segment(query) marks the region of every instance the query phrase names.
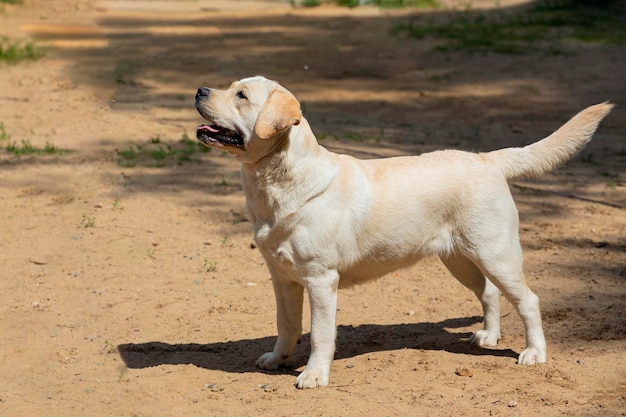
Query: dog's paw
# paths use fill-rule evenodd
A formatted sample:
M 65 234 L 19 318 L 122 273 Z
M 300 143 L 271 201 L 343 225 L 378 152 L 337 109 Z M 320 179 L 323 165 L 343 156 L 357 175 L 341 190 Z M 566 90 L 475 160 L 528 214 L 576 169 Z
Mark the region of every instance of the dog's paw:
M 289 358 L 273 353 L 275 352 L 267 352 L 262 355 L 258 358 L 256 362 L 256 366 L 262 369 L 271 370 L 276 370 L 286 363 L 286 360 Z
M 496 346 L 500 338 L 500 334 L 497 332 L 493 332 L 486 330 L 479 330 L 471 336 L 469 340 L 472 344 L 483 347 L 492 347 Z
M 306 367 L 298 377 L 295 386 L 299 389 L 307 389 L 327 386 L 329 382 L 329 372 L 327 372 L 316 370 L 310 370 Z
M 533 348 L 527 348 L 523 350 L 519 356 L 517 363 L 523 365 L 533 365 L 547 362 L 546 361 L 546 352 L 541 352 L 537 349 Z

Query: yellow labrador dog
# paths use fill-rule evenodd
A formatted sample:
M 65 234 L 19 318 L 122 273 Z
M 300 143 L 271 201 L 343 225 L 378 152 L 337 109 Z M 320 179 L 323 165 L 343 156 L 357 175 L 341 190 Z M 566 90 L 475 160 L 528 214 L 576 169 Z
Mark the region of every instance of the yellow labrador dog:
M 526 329 L 526 347 L 519 356 L 518 363 L 530 365 L 545 362 L 547 356 L 538 298 L 529 288 L 524 280 L 522 253 L 518 233 L 518 213 L 507 183 L 509 179 L 541 175 L 569 159 L 587 143 L 602 119 L 612 108 L 612 104 L 602 103 L 585 109 L 545 139 L 522 148 L 508 148 L 477 154 L 454 150 L 438 151 L 421 155 L 371 160 L 361 160 L 331 152 L 319 145 L 294 96 L 276 82 L 257 76 L 235 82 L 225 91 L 200 87 L 195 97 L 195 107 L 208 122 L 198 127 L 197 136 L 203 144 L 227 151 L 242 163 L 242 178 L 249 215 L 254 226 L 255 239 L 271 273 L 276 298 L 278 337 L 273 351 L 261 355 L 257 361 L 259 368 L 275 370 L 288 361 L 301 335 L 302 327 L 303 289 L 307 289 L 311 308 L 311 353 L 306 366 L 297 378 L 297 388 L 312 388 L 328 385 L 335 345 L 337 289 L 376 278 L 394 270 L 412 265 L 425 256 L 436 254 L 455 277 L 476 294 L 484 309 L 484 328 L 473 335 L 471 342 L 481 346 L 495 346 L 500 338 L 500 292 L 517 308 Z

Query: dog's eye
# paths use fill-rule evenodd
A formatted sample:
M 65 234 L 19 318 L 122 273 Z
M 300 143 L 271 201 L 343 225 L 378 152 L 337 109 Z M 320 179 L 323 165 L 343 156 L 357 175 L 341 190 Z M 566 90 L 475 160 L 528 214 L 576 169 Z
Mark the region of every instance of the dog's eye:
M 246 95 L 242 92 L 244 91 L 241 91 L 237 92 L 236 96 L 241 99 L 247 99 Z

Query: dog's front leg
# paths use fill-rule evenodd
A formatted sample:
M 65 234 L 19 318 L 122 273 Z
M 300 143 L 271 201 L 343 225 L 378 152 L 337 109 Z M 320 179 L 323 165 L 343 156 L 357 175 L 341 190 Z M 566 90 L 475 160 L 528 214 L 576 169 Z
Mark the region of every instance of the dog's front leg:
M 307 279 L 306 284 L 310 302 L 311 312 L 311 353 L 305 368 L 297 378 L 296 387 L 301 389 L 327 386 L 329 382 L 330 368 L 335 348 L 336 326 L 335 322 L 337 302 L 337 291 L 339 280 L 339 275 L 337 271 L 327 271 L 326 273 Z
M 274 370 L 285 364 L 292 354 L 294 349 L 298 342 L 302 332 L 302 324 L 303 286 L 298 283 L 286 279 L 276 272 L 274 268 L 270 267 L 276 300 L 278 337 L 273 351 L 261 355 L 256 362 L 257 367 L 264 369 Z

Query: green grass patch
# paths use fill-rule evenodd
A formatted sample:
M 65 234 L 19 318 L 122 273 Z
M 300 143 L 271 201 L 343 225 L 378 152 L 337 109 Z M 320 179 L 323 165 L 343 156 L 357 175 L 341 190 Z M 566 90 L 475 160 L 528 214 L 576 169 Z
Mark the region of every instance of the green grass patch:
M 211 148 L 205 146 L 199 142 L 192 139 L 185 133 L 179 141 L 170 144 L 166 143 L 158 136 L 152 137 L 146 144 L 140 145 L 132 145 L 125 149 L 115 149 L 118 156 L 118 164 L 125 167 L 144 166 L 148 166 L 161 167 L 175 165 L 180 165 L 186 162 L 192 162 L 195 154 L 210 152 Z
M 377 136 L 373 135 L 369 135 L 358 132 L 345 132 L 337 134 L 330 135 L 325 133 L 321 133 L 316 136 L 318 140 L 322 141 L 330 137 L 337 141 L 364 142 L 374 142 L 378 143 L 385 139 L 385 132 L 383 128 L 381 128 Z
M 296 3 L 303 7 L 315 7 L 321 5 L 322 1 L 320 0 L 303 0 L 297 3 L 295 0 L 291 0 L 291 4 L 294 5 L 296 5 Z
M 90 228 L 95 227 L 95 222 L 96 218 L 94 217 L 90 217 L 83 214 L 81 224 L 86 228 Z
M 136 65 L 133 61 L 123 59 L 118 62 L 113 70 L 113 77 L 116 84 L 127 84 L 132 85 L 136 83 L 135 78 L 137 74 L 137 70 Z
M 374 0 L 371 2 L 382 8 L 406 8 L 410 7 L 417 8 L 437 8 L 441 5 L 435 0 Z
M 23 0 L 0 0 L 0 3 L 11 4 L 22 4 L 23 2 Z
M 25 40 L 14 40 L 7 37 L 0 37 L 0 60 L 10 64 L 14 64 L 26 60 L 35 60 L 40 58 L 44 55 L 43 51 L 32 42 Z
M 365 1 L 353 0 L 336 0 L 336 3 L 341 6 L 353 8 L 362 5 L 374 5 L 383 8 L 406 8 L 410 7 L 417 8 L 436 8 L 441 6 L 436 0 L 369 0 Z
M 209 260 L 205 258 L 204 261 L 204 263 L 202 269 L 206 272 L 215 272 L 217 267 L 217 261 L 209 261 Z
M 0 140 L 7 140 L 11 138 L 11 136 L 6 130 L 3 122 L 0 122 Z
M 523 11 L 512 14 L 496 10 L 480 12 L 469 10 L 448 14 L 446 22 L 428 22 L 424 16 L 415 17 L 407 24 L 396 27 L 393 33 L 407 33 L 416 38 L 433 37 L 444 41 L 435 49 L 442 51 L 492 52 L 506 54 L 522 54 L 539 50 L 543 50 L 553 55 L 568 54 L 559 48 L 541 46 L 542 42 L 551 44 L 573 39 L 580 41 L 604 45 L 618 45 L 626 42 L 626 15 L 622 0 L 550 0 L 539 2 Z
M 11 154 L 17 158 L 24 156 L 31 155 L 57 155 L 66 153 L 69 151 L 62 149 L 58 148 L 54 145 L 48 142 L 46 142 L 45 146 L 42 148 L 34 146 L 30 141 L 26 140 L 22 140 L 19 144 L 15 141 L 8 143 L 5 147 L 5 151 Z

